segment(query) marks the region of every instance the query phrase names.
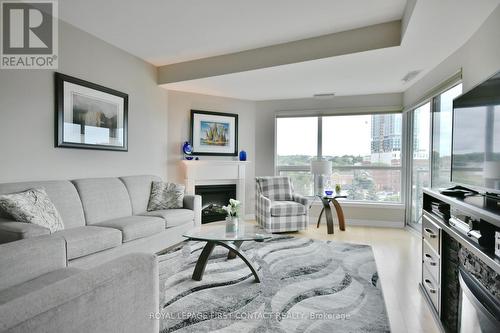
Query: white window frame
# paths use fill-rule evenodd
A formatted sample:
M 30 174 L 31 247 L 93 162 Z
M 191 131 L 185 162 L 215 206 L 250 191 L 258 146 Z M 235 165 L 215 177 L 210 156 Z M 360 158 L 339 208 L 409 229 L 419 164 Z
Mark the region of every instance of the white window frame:
M 432 188 L 433 168 L 432 170 L 433 148 L 433 134 L 434 124 L 435 100 L 437 97 L 458 85 L 462 84 L 462 94 L 465 93 L 463 86 L 462 73 L 461 70 L 445 81 L 427 93 L 424 98 L 420 99 L 417 103 L 411 105 L 403 110 L 403 117 L 406 118 L 407 138 L 406 150 L 411 153 L 407 153 L 405 164 L 409 166 L 406 171 L 407 175 L 405 179 L 405 197 L 409 200 L 405 200 L 406 211 L 405 216 L 405 225 L 409 226 L 421 233 L 420 224 L 411 222 L 412 206 L 412 187 L 413 169 L 412 165 L 413 159 L 413 113 L 415 110 L 428 103 L 430 104 L 430 111 L 429 152 L 429 160 L 428 164 L 430 185 Z
M 382 110 L 376 108 L 372 108 L 361 111 L 345 113 L 331 112 L 324 112 L 324 109 L 320 112 L 302 113 L 288 113 L 275 115 L 274 142 L 274 165 L 275 175 L 279 175 L 281 171 L 295 171 L 310 172 L 310 165 L 296 166 L 292 166 L 278 165 L 277 140 L 277 123 L 279 118 L 293 118 L 314 117 L 318 118 L 317 130 L 318 134 L 317 143 L 317 156 L 322 157 L 322 117 L 348 116 L 371 115 L 396 114 L 401 114 L 402 118 L 401 153 L 401 162 L 400 166 L 334 166 L 333 169 L 340 170 L 396 170 L 400 171 L 400 181 L 401 187 L 400 196 L 400 200 L 396 202 L 384 201 L 358 200 L 346 200 L 351 206 L 378 205 L 384 205 L 388 207 L 400 207 L 404 206 L 406 191 L 404 180 L 406 176 L 405 172 L 406 150 L 406 145 L 405 141 L 406 135 L 406 131 L 405 120 L 402 113 L 402 108 L 398 107 L 386 108 Z

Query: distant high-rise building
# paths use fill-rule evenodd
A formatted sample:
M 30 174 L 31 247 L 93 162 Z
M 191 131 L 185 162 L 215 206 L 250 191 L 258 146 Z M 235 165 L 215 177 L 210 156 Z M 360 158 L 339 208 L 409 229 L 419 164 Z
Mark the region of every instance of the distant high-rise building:
M 389 153 L 401 150 L 401 135 L 402 123 L 401 125 L 402 118 L 400 114 L 384 114 L 380 115 L 375 115 L 371 117 L 371 154 L 384 153 Z

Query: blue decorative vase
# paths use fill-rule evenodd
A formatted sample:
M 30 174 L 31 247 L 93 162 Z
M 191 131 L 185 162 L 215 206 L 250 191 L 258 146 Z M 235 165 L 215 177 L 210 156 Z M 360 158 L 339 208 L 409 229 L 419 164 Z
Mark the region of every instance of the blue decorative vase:
M 192 153 L 192 147 L 188 141 L 185 141 L 183 144 L 182 149 L 184 154 L 189 155 L 193 154 Z
M 192 160 L 193 158 L 193 157 L 189 155 L 191 155 L 193 150 L 192 147 L 188 141 L 185 141 L 183 144 L 182 149 L 184 156 L 186 160 Z
M 239 156 L 239 160 L 242 161 L 246 161 L 247 159 L 247 155 L 246 151 L 242 150 L 241 152 L 240 150 Z

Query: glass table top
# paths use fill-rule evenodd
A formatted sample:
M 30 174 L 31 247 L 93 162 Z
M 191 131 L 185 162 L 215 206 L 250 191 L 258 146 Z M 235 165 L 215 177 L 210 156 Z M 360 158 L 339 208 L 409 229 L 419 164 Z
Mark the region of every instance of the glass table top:
M 272 235 L 265 232 L 260 226 L 242 221 L 240 221 L 236 227 L 223 221 L 221 222 L 208 223 L 190 230 L 183 234 L 183 236 L 191 240 L 212 241 L 263 241 L 272 237 Z

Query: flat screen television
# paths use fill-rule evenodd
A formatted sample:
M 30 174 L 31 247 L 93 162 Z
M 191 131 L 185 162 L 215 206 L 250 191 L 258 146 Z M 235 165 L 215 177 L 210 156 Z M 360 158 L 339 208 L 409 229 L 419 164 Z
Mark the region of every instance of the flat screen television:
M 452 169 L 451 182 L 482 192 L 500 193 L 500 71 L 498 73 L 469 91 L 453 100 Z

